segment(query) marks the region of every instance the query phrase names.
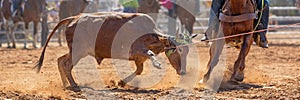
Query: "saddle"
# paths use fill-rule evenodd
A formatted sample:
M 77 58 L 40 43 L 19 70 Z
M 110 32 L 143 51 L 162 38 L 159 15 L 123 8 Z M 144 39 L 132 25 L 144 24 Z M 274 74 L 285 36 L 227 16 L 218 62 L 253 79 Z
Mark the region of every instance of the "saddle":
M 220 12 L 219 16 L 219 20 L 225 22 L 240 22 L 249 20 L 253 19 L 257 19 L 258 18 L 258 14 L 259 10 L 257 8 L 256 2 L 255 0 L 251 0 L 251 2 L 254 6 L 255 12 L 253 13 L 244 14 L 232 16 L 230 15 L 226 15 L 221 12 Z M 224 9 L 223 7 L 222 9 Z

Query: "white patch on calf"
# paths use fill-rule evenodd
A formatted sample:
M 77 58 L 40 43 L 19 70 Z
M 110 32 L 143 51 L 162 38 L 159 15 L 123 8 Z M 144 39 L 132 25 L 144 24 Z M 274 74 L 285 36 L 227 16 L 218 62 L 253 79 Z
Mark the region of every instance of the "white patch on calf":
M 83 14 L 80 18 L 80 19 L 77 23 L 76 30 L 75 28 L 74 34 L 72 48 L 72 62 L 74 66 L 81 58 L 82 58 L 88 55 L 94 56 L 95 54 L 95 45 L 98 33 L 100 29 L 100 28 L 104 21 L 104 17 L 90 17 L 89 15 L 85 15 Z

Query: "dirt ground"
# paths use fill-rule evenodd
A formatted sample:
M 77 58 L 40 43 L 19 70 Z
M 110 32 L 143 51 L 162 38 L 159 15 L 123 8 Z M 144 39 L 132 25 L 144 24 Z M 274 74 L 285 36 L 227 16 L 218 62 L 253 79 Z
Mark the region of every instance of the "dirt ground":
M 216 92 L 206 90 L 203 85 L 197 82 L 202 78 L 209 57 L 208 53 L 209 47 L 202 43 L 196 45 L 196 50 L 188 62 L 194 66 L 198 66 L 200 70 L 189 70 L 191 74 L 196 74 L 197 77 L 186 81 L 178 75 L 168 62 L 164 62 L 164 66 L 163 71 L 153 68 L 150 63 L 146 63 L 145 69 L 137 83 L 132 86 L 140 86 L 144 88 L 137 88 L 129 86 L 121 87 L 118 86 L 118 81 L 134 71 L 134 67 L 126 67 L 126 61 L 116 61 L 109 59 L 105 59 L 101 65 L 97 65 L 92 57 L 88 57 L 80 62 L 74 69 L 75 78 L 82 90 L 81 92 L 74 92 L 64 89 L 60 77 L 57 66 L 57 58 L 68 52 L 66 47 L 60 47 L 55 43 L 51 43 L 46 52 L 44 64 L 41 73 L 37 74 L 33 67 L 37 61 L 42 49 L 33 49 L 27 50 L 21 49 L 21 45 L 19 49 L 14 49 L 0 48 L 0 99 L 72 99 L 155 99 L 240 99 L 282 99 L 286 98 L 293 99 L 300 99 L 300 34 L 291 34 L 287 35 L 279 34 L 269 34 L 270 49 L 263 49 L 253 45 L 248 56 L 246 61 L 245 80 L 241 83 L 233 85 L 229 87 L 223 88 Z M 226 69 L 231 69 L 238 53 L 235 48 L 226 48 Z M 161 53 L 161 60 L 166 58 Z M 135 66 L 131 61 L 128 65 Z

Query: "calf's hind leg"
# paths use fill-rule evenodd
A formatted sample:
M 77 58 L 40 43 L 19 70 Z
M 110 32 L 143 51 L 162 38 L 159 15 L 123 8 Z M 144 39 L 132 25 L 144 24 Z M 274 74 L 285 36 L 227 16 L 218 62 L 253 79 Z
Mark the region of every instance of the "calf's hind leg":
M 61 77 L 64 87 L 65 85 L 66 87 L 68 81 L 70 85 L 71 86 L 66 89 L 68 89 L 76 92 L 80 91 L 80 89 L 76 83 L 75 82 L 73 77 L 71 73 L 72 68 L 73 70 L 72 58 L 70 54 L 66 54 L 64 55 L 59 58 L 58 59 L 58 67 Z
M 143 64 L 146 59 L 138 58 L 139 59 L 135 60 L 136 67 L 136 71 L 134 73 L 137 75 L 141 75 L 141 74 L 143 70 Z
M 143 71 L 143 65 L 144 61 L 148 58 L 143 58 L 139 57 L 135 59 L 136 69 L 136 71 L 130 75 L 123 79 L 118 82 L 118 85 L 122 87 L 123 87 L 129 82 L 133 80 L 136 76 L 137 75 L 141 75 L 141 74 Z

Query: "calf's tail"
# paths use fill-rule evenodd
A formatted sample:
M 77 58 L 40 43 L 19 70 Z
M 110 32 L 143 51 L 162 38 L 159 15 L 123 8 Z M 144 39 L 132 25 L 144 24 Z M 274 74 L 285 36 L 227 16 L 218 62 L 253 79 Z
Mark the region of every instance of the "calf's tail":
M 68 18 L 61 20 L 55 27 L 49 36 L 43 48 L 43 50 L 40 56 L 39 60 L 36 64 L 33 69 L 37 69 L 37 72 L 40 72 L 41 68 L 43 64 L 44 56 L 47 46 L 51 38 L 57 29 L 63 25 L 66 25 L 71 22 L 74 18 L 75 17 L 68 17 Z

